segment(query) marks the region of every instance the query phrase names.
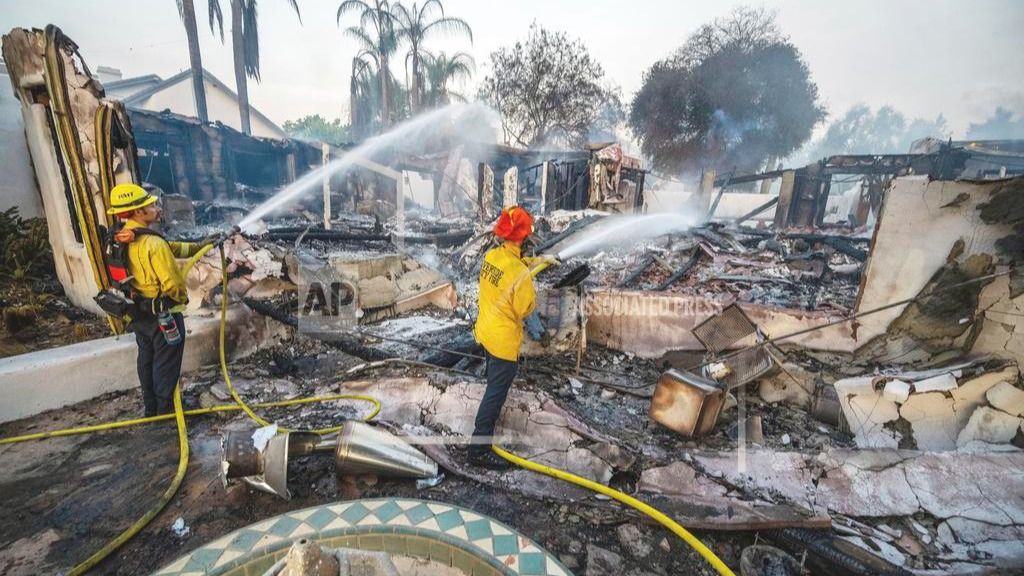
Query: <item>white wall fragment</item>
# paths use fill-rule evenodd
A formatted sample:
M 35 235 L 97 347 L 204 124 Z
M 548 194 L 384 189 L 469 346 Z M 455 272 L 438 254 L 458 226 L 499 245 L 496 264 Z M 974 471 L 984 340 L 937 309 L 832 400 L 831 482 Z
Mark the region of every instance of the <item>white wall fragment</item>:
M 901 404 L 905 402 L 909 396 L 911 388 L 909 383 L 899 380 L 891 380 L 885 384 L 883 391 L 883 397 L 896 403 Z
M 914 382 L 914 390 L 919 393 L 926 392 L 952 391 L 958 387 L 957 381 L 952 373 L 948 373 Z
M 987 406 L 976 408 L 965 428 L 960 433 L 957 440 L 957 446 L 964 446 L 973 441 L 981 441 L 996 444 L 1008 443 L 1016 434 L 1021 425 L 1021 419 L 1001 411 Z
M 894 431 L 885 428 L 884 424 L 899 419 L 899 411 L 896 403 L 890 400 L 885 399 L 879 394 L 874 393 L 849 396 L 846 402 L 841 402 L 851 433 L 855 435 L 855 440 L 859 448 L 897 448 L 901 435 Z
M 986 393 L 986 397 L 989 403 L 994 407 L 1013 416 L 1021 416 L 1024 412 L 1024 391 L 1009 383 L 1004 381 L 989 389 Z
M 958 428 L 953 406 L 953 400 L 938 392 L 910 395 L 906 402 L 900 407 L 900 415 L 911 424 L 914 439 L 918 449 L 932 451 L 955 450 L 957 446 Z

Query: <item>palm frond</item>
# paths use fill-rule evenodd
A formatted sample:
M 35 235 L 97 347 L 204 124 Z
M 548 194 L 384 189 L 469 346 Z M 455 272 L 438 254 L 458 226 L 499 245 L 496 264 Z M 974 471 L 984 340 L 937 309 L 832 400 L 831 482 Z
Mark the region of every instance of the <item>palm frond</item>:
M 445 15 L 443 6 L 440 0 L 427 0 L 422 6 L 419 11 L 418 15 L 421 20 L 425 19 L 427 12 L 431 6 L 436 6 L 442 17 Z
M 243 4 L 243 21 L 242 32 L 243 52 L 246 74 L 258 82 L 260 81 L 260 62 L 258 32 L 258 16 L 256 0 L 240 0 Z
M 302 20 L 300 10 L 298 5 L 297 0 L 288 0 L 289 4 L 292 6 L 296 13 L 300 23 L 300 25 L 302 24 Z
M 367 51 L 375 53 L 379 51 L 377 43 L 362 27 L 356 26 L 350 26 L 344 30 L 344 34 L 356 40 L 359 44 L 361 50 Z
M 337 13 L 337 24 L 340 26 L 341 19 L 347 14 L 356 11 L 363 13 L 374 9 L 363 0 L 344 0 L 339 6 Z
M 399 23 L 401 28 L 407 28 L 414 20 L 412 15 L 405 5 L 397 3 L 391 6 L 391 15 L 393 19 Z
M 214 33 L 214 24 L 216 22 L 221 41 L 224 42 L 224 19 L 219 0 L 208 0 L 208 16 L 211 33 Z
M 449 17 L 445 16 L 427 24 L 423 28 L 424 35 L 435 29 L 451 34 L 457 34 L 461 33 L 466 35 L 472 44 L 473 38 L 471 28 L 465 20 L 457 17 Z

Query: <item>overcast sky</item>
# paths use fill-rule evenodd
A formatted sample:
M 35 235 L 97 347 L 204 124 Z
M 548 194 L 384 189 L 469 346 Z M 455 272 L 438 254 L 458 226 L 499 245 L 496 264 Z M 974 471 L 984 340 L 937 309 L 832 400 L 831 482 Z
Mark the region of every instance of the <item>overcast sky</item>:
M 875 108 L 888 103 L 910 116 L 932 118 L 943 112 L 957 138 L 971 122 L 983 121 L 999 104 L 1024 115 L 1024 0 L 842 0 L 776 0 L 762 3 L 777 12 L 780 26 L 802 52 L 830 114 L 837 115 L 861 101 Z M 533 20 L 581 39 L 629 101 L 640 86 L 644 70 L 682 44 L 698 26 L 730 11 L 735 5 L 762 5 L 755 2 L 656 0 L 613 1 L 609 0 L 446 0 L 446 13 L 466 19 L 473 29 L 475 42 L 443 40 L 427 48 L 469 51 L 478 61 L 478 78 L 486 73 L 489 53 L 525 37 Z M 338 0 L 298 0 L 303 14 L 301 25 L 286 0 L 259 0 L 262 83 L 250 82 L 251 103 L 279 124 L 315 112 L 331 118 L 343 115 L 347 109 L 348 80 L 355 44 L 341 33 L 335 18 Z M 103 64 L 121 69 L 126 77 L 154 73 L 166 78 L 188 67 L 186 37 L 173 0 L 0 0 L 0 30 L 56 24 L 77 43 L 91 69 Z M 210 33 L 206 13 L 207 0 L 196 0 L 204 66 L 228 85 L 234 86 L 231 55 L 229 0 L 221 0 L 225 17 L 226 44 Z M 400 58 L 392 71 L 403 78 Z

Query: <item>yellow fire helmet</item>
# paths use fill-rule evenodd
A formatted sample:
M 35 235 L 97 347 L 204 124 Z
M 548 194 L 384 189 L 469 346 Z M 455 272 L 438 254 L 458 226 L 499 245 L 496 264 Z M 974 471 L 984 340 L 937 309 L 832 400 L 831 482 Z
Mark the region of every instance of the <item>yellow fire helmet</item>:
M 158 196 L 149 192 L 137 184 L 131 183 L 121 183 L 112 188 L 110 194 L 110 207 L 106 212 L 111 215 L 116 215 L 128 212 L 153 204 L 159 200 Z

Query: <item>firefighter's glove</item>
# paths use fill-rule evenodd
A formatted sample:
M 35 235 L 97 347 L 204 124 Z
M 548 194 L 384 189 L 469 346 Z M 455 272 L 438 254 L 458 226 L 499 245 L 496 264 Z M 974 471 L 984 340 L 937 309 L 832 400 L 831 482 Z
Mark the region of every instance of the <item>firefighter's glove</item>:
M 207 236 L 200 241 L 200 244 L 204 246 L 209 245 L 216 245 L 222 243 L 227 238 L 226 234 L 222 232 L 218 232 Z
M 543 262 L 544 262 L 549 266 L 557 266 L 562 264 L 555 255 L 544 254 L 538 257 Z
M 531 339 L 535 341 L 541 341 L 545 334 L 545 327 L 538 312 L 535 311 L 526 318 L 525 324 L 526 332 Z

